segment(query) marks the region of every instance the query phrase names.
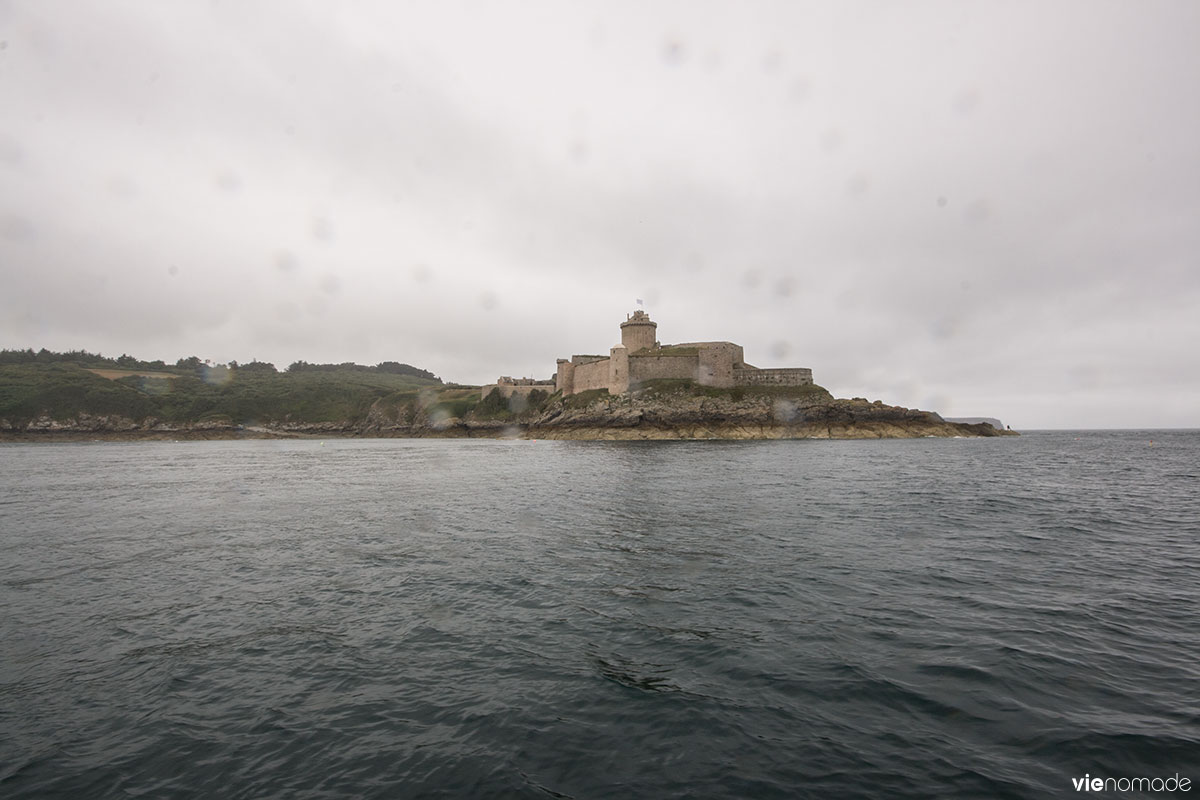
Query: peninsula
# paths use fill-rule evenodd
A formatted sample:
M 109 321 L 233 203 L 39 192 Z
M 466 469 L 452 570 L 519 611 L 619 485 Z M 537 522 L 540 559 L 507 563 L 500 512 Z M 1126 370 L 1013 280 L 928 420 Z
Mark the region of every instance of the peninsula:
M 165 439 L 346 437 L 471 437 L 557 439 L 728 439 L 965 437 L 1015 435 L 991 421 L 949 421 L 931 411 L 908 409 L 861 398 L 837 399 L 813 381 L 812 369 L 800 367 L 762 369 L 745 362 L 742 346 L 723 340 L 662 345 L 656 338 L 657 324 L 640 309 L 620 323 L 621 341 L 605 355 L 578 355 L 559 361 L 551 379 L 504 378 L 484 387 L 444 383 L 428 371 L 390 361 L 374 366 L 295 363 L 282 372 L 266 363 L 212 365 L 192 356 L 171 366 L 122 356 L 116 360 L 82 352 L 0 350 L 0 440 L 39 441 L 103 439 Z

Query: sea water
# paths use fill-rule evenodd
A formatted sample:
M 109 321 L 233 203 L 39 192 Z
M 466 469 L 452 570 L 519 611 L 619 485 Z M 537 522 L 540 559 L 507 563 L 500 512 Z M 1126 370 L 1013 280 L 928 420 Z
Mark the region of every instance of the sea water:
M 1076 793 L 1076 779 L 1181 778 L 1200 780 L 1200 432 L 1034 432 L 1018 438 L 941 440 L 609 443 L 451 440 L 330 440 L 0 445 L 0 796 L 23 797 L 1053 797 Z

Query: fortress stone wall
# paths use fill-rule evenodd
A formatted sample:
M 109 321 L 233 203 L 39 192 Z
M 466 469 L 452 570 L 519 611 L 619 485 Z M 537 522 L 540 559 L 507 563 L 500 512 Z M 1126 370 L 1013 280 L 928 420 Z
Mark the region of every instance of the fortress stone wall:
M 612 394 L 622 394 L 644 381 L 659 379 L 684 379 L 715 387 L 754 386 L 794 386 L 811 385 L 813 381 L 811 368 L 760 369 L 745 363 L 742 346 L 726 341 L 695 342 L 664 346 L 655 339 L 657 326 L 644 311 L 637 310 L 620 323 L 622 343 L 611 348 L 609 356 L 577 355 L 569 359 L 558 359 L 554 387 L 565 395 L 596 389 L 606 389 Z
M 645 355 L 637 355 L 629 357 L 630 367 L 630 381 L 634 382 L 662 378 L 695 379 L 696 367 L 696 357 L 663 356 Z
M 508 399 L 515 395 L 523 397 L 527 397 L 533 390 L 542 390 L 548 394 L 553 393 L 556 389 L 554 380 L 538 380 L 527 378 L 514 379 L 508 376 L 501 376 L 496 384 L 486 385 L 481 388 L 481 399 L 486 397 L 494 390 L 498 390 L 503 398 Z
M 580 392 L 594 389 L 607 388 L 609 384 L 610 372 L 609 359 L 603 358 L 575 365 L 574 392 Z
M 813 381 L 811 368 L 790 368 L 760 369 L 734 369 L 734 385 L 741 386 L 787 386 L 812 385 Z
M 727 342 L 706 342 L 695 345 L 699 348 L 697 369 L 699 382 L 703 385 L 728 388 L 734 386 L 734 370 L 745 368 L 742 346 Z

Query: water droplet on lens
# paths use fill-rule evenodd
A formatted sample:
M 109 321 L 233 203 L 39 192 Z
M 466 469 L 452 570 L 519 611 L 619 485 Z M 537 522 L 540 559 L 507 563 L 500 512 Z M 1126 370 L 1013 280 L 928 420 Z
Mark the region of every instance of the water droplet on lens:
M 827 130 L 822 134 L 821 141 L 821 147 L 827 153 L 832 153 L 840 149 L 844 141 L 844 135 L 840 129 L 832 128 Z
M 662 52 L 662 57 L 665 63 L 672 66 L 678 65 L 683 62 L 686 56 L 685 47 L 683 43 L 674 39 L 669 39 L 663 43 Z
M 282 250 L 276 254 L 274 261 L 276 269 L 283 273 L 289 274 L 293 273 L 298 269 L 299 263 L 296 257 L 290 251 Z
M 334 233 L 332 223 L 325 216 L 316 216 L 312 218 L 310 225 L 311 231 L 314 238 L 321 241 L 328 241 L 334 239 Z
M 215 176 L 215 182 L 218 188 L 222 191 L 231 194 L 237 193 L 240 190 L 242 183 L 240 178 L 234 171 L 226 170 L 219 173 Z

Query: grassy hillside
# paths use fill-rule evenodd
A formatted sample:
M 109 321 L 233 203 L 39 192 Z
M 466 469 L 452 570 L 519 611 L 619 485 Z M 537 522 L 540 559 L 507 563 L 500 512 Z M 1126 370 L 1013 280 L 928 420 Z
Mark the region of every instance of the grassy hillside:
M 410 375 L 354 369 L 301 370 L 284 372 L 220 367 L 157 371 L 90 368 L 71 363 L 0 364 L 0 418 L 16 425 L 43 415 L 63 421 L 82 414 L 123 416 L 139 421 L 149 417 L 172 422 L 224 419 L 238 424 L 272 421 L 320 422 L 364 419 L 374 401 L 387 397 L 399 403 L 416 402 L 421 391 L 447 394 L 447 405 L 457 408 L 471 392 L 444 387 L 438 380 Z
M 821 386 L 813 384 L 801 386 L 756 386 L 720 387 L 702 386 L 691 380 L 679 379 L 655 379 L 641 383 L 635 394 L 641 399 L 668 399 L 681 396 L 702 396 L 740 401 L 747 398 L 764 397 L 783 399 L 824 399 L 830 397 L 828 391 Z

